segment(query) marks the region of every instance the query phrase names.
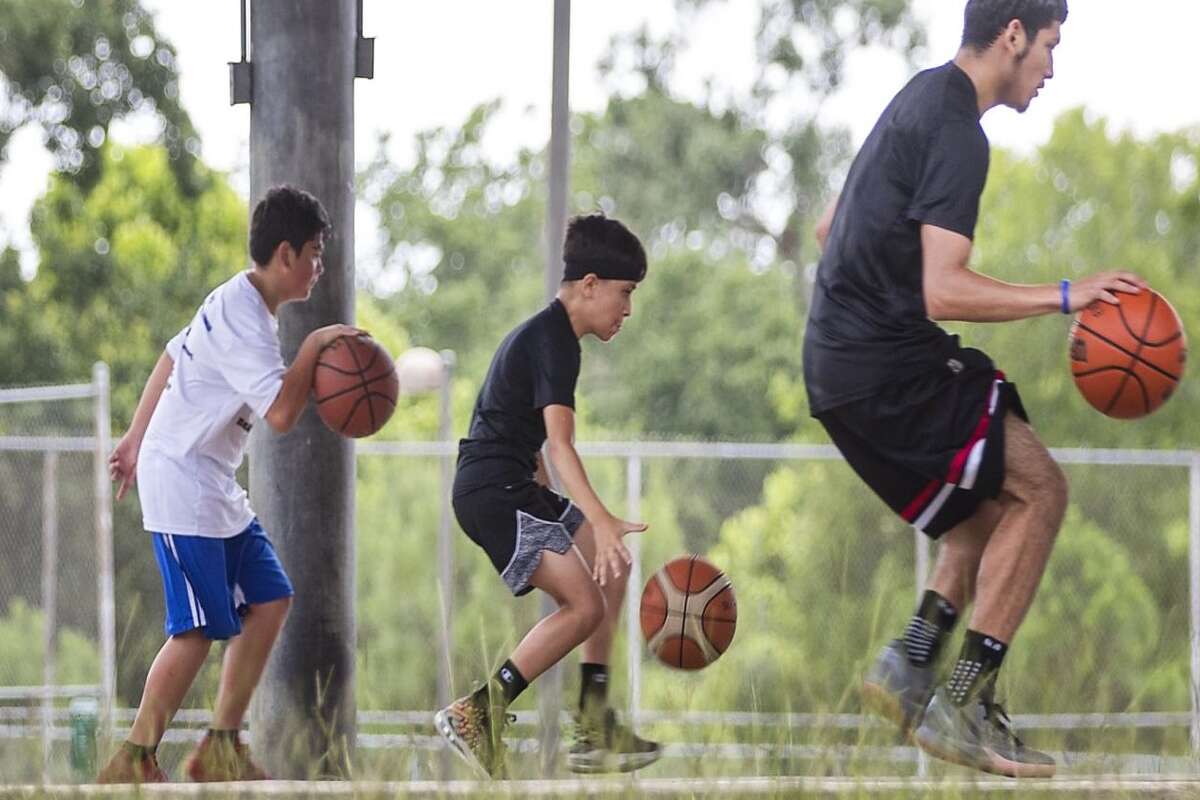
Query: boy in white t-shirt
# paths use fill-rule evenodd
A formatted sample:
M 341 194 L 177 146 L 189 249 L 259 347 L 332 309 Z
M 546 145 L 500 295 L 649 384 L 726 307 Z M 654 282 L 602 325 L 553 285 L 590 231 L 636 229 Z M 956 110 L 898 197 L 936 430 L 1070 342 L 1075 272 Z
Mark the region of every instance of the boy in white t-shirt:
M 140 706 L 127 739 L 99 774 L 98 783 L 157 782 L 168 780 L 156 761 L 155 749 L 208 655 L 212 640 L 228 640 L 211 729 L 185 762 L 184 772 L 195 781 L 266 779 L 238 737 L 242 719 L 290 605 L 293 588 L 235 476 L 253 423 L 260 417 L 279 433 L 293 428 L 307 403 L 319 351 L 339 337 L 364 333 L 353 326 L 334 324 L 308 334 L 289 368 L 283 364 L 275 312 L 283 303 L 306 300 L 322 272 L 323 241 L 331 226 L 325 210 L 313 195 L 286 185 L 269 190 L 252 214 L 249 247 L 254 266 L 214 289 L 186 328 L 170 340 L 147 382 L 129 428 L 109 459 L 111 476 L 119 482 L 118 501 L 137 478 L 145 528 L 150 534 L 164 586 L 167 640 L 150 667 Z

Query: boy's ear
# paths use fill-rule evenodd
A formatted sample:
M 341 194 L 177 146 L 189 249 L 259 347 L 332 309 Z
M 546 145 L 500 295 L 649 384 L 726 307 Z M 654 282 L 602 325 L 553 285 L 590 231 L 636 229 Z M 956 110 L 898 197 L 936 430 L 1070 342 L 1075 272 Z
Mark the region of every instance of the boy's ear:
M 587 273 L 580 281 L 581 288 L 584 290 L 586 296 L 590 296 L 597 286 L 599 281 L 599 280 L 595 273 Z
M 297 255 L 288 241 L 283 240 L 276 247 L 272 260 L 278 259 L 283 266 L 290 269 Z

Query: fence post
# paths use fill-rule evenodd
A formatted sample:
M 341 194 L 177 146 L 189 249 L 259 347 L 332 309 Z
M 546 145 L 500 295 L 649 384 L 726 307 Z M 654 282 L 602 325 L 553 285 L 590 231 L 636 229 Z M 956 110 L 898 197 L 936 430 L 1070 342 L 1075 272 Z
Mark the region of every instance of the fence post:
M 642 582 L 641 556 L 640 551 L 641 535 L 633 535 L 625 539 L 632 558 L 629 573 L 626 603 L 627 635 L 627 682 L 629 694 L 629 712 L 632 723 L 636 721 L 640 708 L 641 651 L 639 593 Z M 642 463 L 640 455 L 631 454 L 626 461 L 626 485 L 627 519 L 633 521 L 641 521 Z
M 1190 619 L 1190 684 L 1191 712 L 1190 741 L 1193 758 L 1200 758 L 1200 451 L 1192 454 L 1189 472 L 1189 593 Z
M 453 393 L 453 374 L 456 363 L 455 352 L 443 349 L 440 353 L 441 363 L 441 384 L 439 388 L 439 439 L 447 449 L 440 457 L 439 518 L 437 546 L 442 619 L 439 661 L 437 673 L 437 704 L 439 708 L 448 706 L 453 699 L 452 664 L 453 640 L 454 555 L 451 525 L 452 512 L 451 495 L 454 476 L 453 423 L 452 407 Z M 451 775 L 451 754 L 448 748 L 441 748 L 438 777 L 446 781 Z
M 930 542 L 922 531 L 914 527 L 915 570 L 916 596 L 916 602 L 919 604 L 929 580 L 930 572 Z M 918 777 L 926 777 L 928 773 L 928 757 L 922 749 L 916 747 L 917 755 L 917 766 L 916 773 Z
M 98 637 L 99 641 L 101 673 L 98 728 L 102 738 L 110 737 L 113 733 L 116 677 L 115 654 L 115 612 L 111 482 L 107 467 L 107 458 L 111 450 L 110 387 L 108 366 L 103 362 L 96 362 L 93 367 L 93 384 L 95 395 L 95 447 L 93 469 L 95 484 L 95 534 L 96 538 L 99 621 Z
M 57 641 L 58 527 L 57 472 L 58 452 L 50 450 L 44 453 L 42 481 L 42 563 L 41 567 L 43 668 L 41 708 L 42 715 L 41 728 L 43 757 L 42 780 L 45 785 L 51 783 L 51 754 L 53 741 L 54 687 L 56 680 Z

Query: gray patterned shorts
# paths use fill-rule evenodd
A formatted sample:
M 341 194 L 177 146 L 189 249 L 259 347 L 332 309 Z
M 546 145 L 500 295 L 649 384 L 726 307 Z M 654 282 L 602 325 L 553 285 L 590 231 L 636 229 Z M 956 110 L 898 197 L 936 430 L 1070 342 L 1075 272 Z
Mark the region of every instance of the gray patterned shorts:
M 531 480 L 514 484 L 482 487 L 454 497 L 452 502 L 459 524 L 469 537 L 486 552 L 504 582 L 515 596 L 522 596 L 533 589 L 528 582 L 541 560 L 543 550 L 549 550 L 562 555 L 573 546 L 573 535 L 585 521 L 583 513 L 566 498 Z

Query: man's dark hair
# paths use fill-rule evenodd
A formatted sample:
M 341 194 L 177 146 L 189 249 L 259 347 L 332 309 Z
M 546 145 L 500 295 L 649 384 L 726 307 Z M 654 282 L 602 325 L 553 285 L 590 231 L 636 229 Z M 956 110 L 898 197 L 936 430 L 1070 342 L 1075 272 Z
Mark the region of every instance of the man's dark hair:
M 1036 37 L 1039 31 L 1049 26 L 1055 21 L 1065 23 L 1068 11 L 1067 0 L 968 0 L 964 14 L 964 27 L 961 45 L 979 52 L 985 50 L 1000 36 L 1011 20 L 1016 19 L 1020 21 L 1030 42 Z
M 288 185 L 280 185 L 270 189 L 254 209 L 251 220 L 249 240 L 250 255 L 256 264 L 262 266 L 267 265 L 279 244 L 286 241 L 298 254 L 305 244 L 321 234 L 327 234 L 332 228 L 331 221 L 325 209 L 316 197 L 301 189 Z
M 579 280 L 592 272 L 602 279 L 641 281 L 647 272 L 647 261 L 645 251 L 637 236 L 619 221 L 607 217 L 602 213 L 575 216 L 568 221 L 563 250 L 564 272 L 564 281 Z

